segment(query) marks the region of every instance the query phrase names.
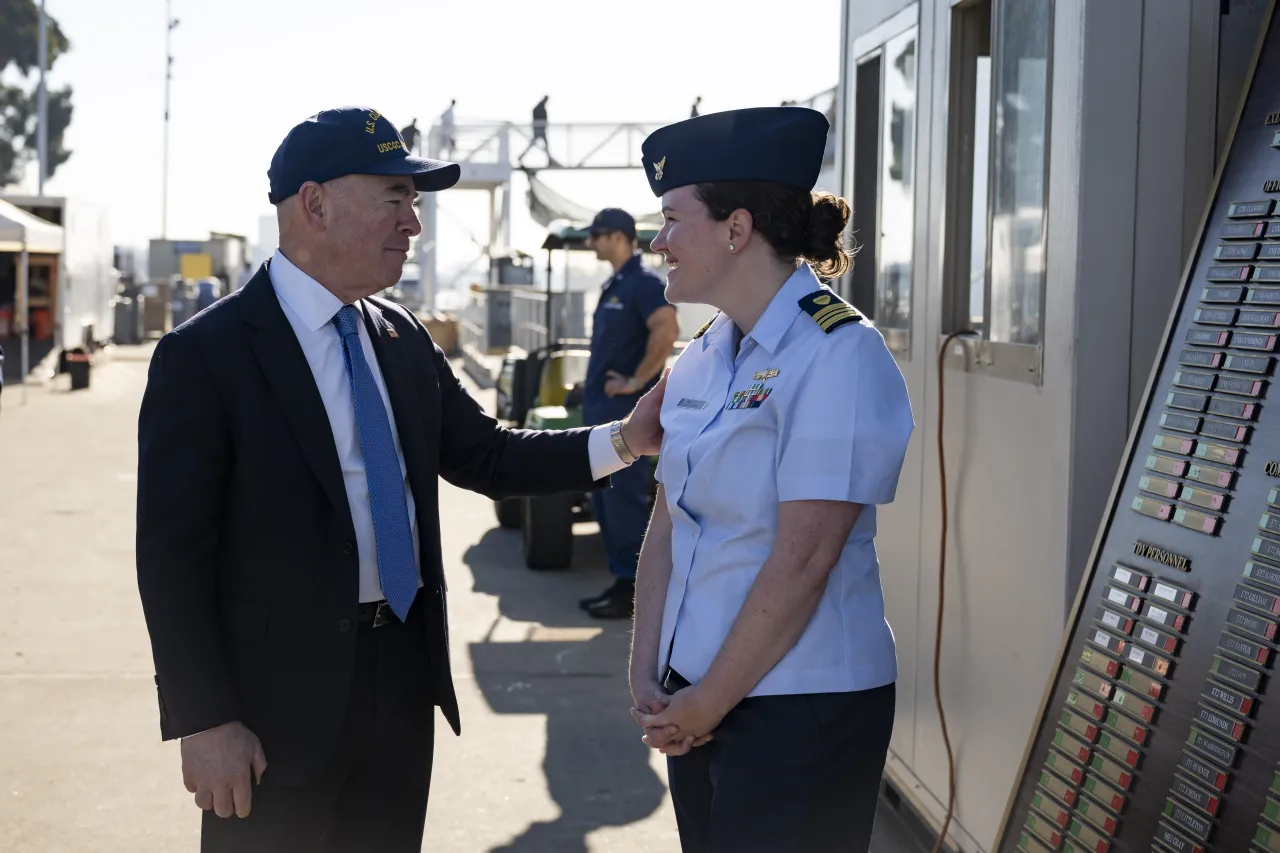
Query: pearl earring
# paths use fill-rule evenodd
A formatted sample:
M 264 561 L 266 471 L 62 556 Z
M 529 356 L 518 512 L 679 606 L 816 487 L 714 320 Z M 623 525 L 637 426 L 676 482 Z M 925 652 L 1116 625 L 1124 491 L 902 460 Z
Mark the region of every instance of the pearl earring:
M 730 252 L 734 252 L 735 248 L 734 244 L 730 243 L 729 248 Z

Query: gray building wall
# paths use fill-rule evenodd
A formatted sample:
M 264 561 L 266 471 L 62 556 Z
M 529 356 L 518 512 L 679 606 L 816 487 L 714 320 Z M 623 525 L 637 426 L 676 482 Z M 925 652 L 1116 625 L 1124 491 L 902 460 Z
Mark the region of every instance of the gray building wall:
M 877 543 L 888 615 L 899 647 L 898 711 L 887 774 L 905 796 L 940 824 L 947 797 L 947 764 L 933 689 L 934 640 L 939 588 L 941 475 L 937 447 L 940 381 L 945 382 L 945 448 L 949 531 L 941 669 L 942 695 L 956 760 L 957 809 L 952 838 L 965 850 L 991 849 L 1059 651 L 1066 620 L 1088 561 L 1209 194 L 1217 161 L 1244 82 L 1239 56 L 1250 57 L 1263 2 L 1231 2 L 1229 22 L 1218 0 L 1054 0 L 1053 12 L 1044 334 L 1036 373 L 1018 377 L 998 348 L 967 344 L 948 356 L 943 376 L 936 367 L 944 314 L 946 227 L 952 0 L 845 0 L 842 90 L 843 178 L 845 197 L 852 197 L 852 72 L 870 34 L 912 6 L 918 10 L 918 79 L 911 347 L 897 357 L 912 397 L 916 427 L 894 504 L 881 509 Z

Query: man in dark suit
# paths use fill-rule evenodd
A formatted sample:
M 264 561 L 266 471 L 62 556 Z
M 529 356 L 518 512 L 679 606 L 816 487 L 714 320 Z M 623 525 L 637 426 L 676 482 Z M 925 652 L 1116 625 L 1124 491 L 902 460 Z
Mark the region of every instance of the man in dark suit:
M 457 733 L 461 732 L 450 670 L 436 477 L 492 497 L 602 488 L 610 474 L 659 449 L 661 385 L 625 420 L 589 429 L 543 432 L 503 429 L 470 398 L 414 314 L 372 295 L 396 282 L 419 224 L 412 203 L 418 193 L 445 190 L 459 179 L 459 166 L 411 157 L 393 124 L 374 110 L 346 108 L 321 112 L 293 128 L 277 151 L 267 175 L 280 226 L 280 247 L 246 286 L 165 336 L 155 350 L 140 415 L 137 544 L 138 583 L 153 650 L 162 738 L 180 738 L 184 781 L 203 811 L 202 851 L 301 851 L 420 851 L 432 762 L 434 705 Z

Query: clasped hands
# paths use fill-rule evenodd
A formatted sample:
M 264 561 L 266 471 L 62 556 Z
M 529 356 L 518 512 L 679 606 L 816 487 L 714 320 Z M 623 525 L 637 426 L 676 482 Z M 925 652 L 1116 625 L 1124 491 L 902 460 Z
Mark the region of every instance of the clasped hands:
M 651 679 L 632 685 L 634 705 L 630 713 L 644 731 L 642 742 L 670 757 L 683 755 L 713 740 L 713 732 L 723 718 L 725 712 L 717 711 L 705 693 L 695 685 L 683 689 L 674 694 L 667 693 L 657 681 Z

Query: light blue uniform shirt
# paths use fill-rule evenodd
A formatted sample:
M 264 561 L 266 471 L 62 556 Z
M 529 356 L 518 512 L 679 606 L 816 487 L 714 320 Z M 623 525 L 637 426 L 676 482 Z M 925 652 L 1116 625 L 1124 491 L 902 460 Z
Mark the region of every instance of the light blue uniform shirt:
M 810 622 L 793 648 L 754 688 L 749 696 L 866 690 L 896 680 L 895 642 L 885 617 L 875 544 L 876 505 L 892 502 L 914 422 L 904 378 L 878 331 L 866 322 L 848 323 L 825 332 L 797 301 L 822 287 L 808 265 L 803 263 L 775 296 L 734 357 L 735 326 L 727 316 L 719 314 L 706 333 L 690 342 L 669 375 L 661 416 L 665 434 L 657 473 L 673 521 L 672 570 L 663 613 L 658 677 L 668 664 L 694 684 L 702 679 L 725 640 L 776 540 L 780 501 L 831 500 L 864 504 Z

